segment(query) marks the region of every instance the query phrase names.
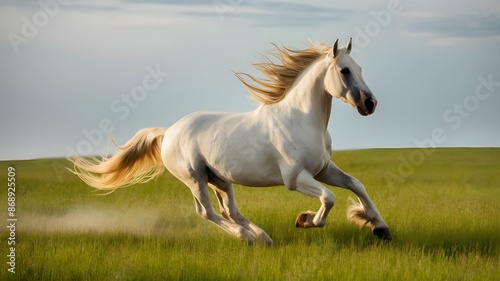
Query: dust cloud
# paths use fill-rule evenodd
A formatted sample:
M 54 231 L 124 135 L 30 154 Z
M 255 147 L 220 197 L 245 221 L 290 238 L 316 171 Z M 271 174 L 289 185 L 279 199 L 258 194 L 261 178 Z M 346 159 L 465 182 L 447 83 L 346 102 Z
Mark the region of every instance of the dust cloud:
M 110 233 L 129 233 L 137 235 L 160 234 L 169 228 L 169 222 L 159 211 L 134 210 L 118 211 L 118 210 L 83 207 L 76 207 L 63 213 L 55 214 L 45 214 L 29 213 L 19 214 L 18 221 L 20 231 L 27 231 L 60 232 L 87 232 Z

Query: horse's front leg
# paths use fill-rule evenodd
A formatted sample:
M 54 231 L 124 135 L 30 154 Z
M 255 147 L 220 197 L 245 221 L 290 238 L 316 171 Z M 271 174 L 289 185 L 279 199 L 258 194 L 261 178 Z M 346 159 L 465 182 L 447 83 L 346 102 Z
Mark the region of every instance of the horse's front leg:
M 348 218 L 360 226 L 366 225 L 371 227 L 373 234 L 381 239 L 388 240 L 392 239 L 391 234 L 387 225 L 381 216 L 378 210 L 368 195 L 364 186 L 360 181 L 346 173 L 339 168 L 331 161 L 330 161 L 329 165 L 314 178 L 326 184 L 340 187 L 348 189 L 355 193 L 361 204 L 354 204 L 348 208 Z
M 309 211 L 299 214 L 296 220 L 296 227 L 308 228 L 313 227 L 321 227 L 325 225 L 327 217 L 331 209 L 334 205 L 335 196 L 331 191 L 316 180 L 314 178 L 311 174 L 302 170 L 296 178 L 295 185 L 287 186 L 290 189 L 295 190 L 309 196 L 318 198 L 322 204 L 318 212 Z

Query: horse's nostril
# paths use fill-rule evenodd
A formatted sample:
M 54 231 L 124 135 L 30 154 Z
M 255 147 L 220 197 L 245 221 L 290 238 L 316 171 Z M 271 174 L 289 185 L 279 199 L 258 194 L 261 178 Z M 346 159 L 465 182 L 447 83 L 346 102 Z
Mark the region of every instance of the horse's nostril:
M 374 100 L 371 98 L 367 98 L 365 101 L 365 106 L 368 112 L 371 113 L 374 111 L 375 103 L 374 105 Z

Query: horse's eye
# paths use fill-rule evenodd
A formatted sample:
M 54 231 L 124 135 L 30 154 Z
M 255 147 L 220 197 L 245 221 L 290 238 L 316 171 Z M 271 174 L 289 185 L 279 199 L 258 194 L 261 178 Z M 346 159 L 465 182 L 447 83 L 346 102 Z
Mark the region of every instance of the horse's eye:
M 349 74 L 350 73 L 350 69 L 348 67 L 345 67 L 341 68 L 340 72 L 343 74 Z

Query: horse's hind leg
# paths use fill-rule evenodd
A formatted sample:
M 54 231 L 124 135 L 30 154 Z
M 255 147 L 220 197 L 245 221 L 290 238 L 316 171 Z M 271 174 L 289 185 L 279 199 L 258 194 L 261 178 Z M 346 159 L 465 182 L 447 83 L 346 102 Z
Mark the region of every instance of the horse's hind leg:
M 218 215 L 213 209 L 210 203 L 210 199 L 208 195 L 208 186 L 206 180 L 201 180 L 191 179 L 182 181 L 190 188 L 194 198 L 196 205 L 196 210 L 199 215 L 204 218 L 214 223 L 221 228 L 230 234 L 236 237 L 249 243 L 249 244 L 253 244 L 255 240 L 255 237 L 253 233 L 242 226 L 236 223 L 230 221 Z
M 249 220 L 240 213 L 235 201 L 234 190 L 232 184 L 212 177 L 210 181 L 211 185 L 210 186 L 214 191 L 218 199 L 221 213 L 224 217 L 241 226 L 253 233 L 260 243 L 267 244 L 269 245 L 273 243 L 272 239 L 267 235 L 267 233 Z

